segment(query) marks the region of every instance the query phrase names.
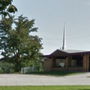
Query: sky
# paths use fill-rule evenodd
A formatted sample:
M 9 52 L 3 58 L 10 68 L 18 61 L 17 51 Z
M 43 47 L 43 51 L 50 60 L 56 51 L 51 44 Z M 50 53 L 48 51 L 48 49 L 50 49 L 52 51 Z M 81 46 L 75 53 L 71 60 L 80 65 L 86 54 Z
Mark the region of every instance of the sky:
M 65 24 L 66 35 L 65 40 L 65 49 L 82 50 L 90 50 L 90 0 L 13 0 L 13 4 L 18 8 L 18 12 L 15 14 L 18 16 L 22 14 L 24 16 L 28 17 L 30 19 L 35 19 L 35 27 L 38 27 L 38 33 L 36 33 L 38 36 L 42 38 L 43 48 L 41 52 L 44 54 L 49 54 L 53 52 L 54 50 L 59 49 L 62 47 L 63 35 L 63 29 Z

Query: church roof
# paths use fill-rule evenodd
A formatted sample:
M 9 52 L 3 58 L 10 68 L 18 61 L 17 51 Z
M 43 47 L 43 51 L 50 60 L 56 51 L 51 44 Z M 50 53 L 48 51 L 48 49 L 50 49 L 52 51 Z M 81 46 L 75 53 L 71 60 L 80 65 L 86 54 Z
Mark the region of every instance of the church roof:
M 80 50 L 59 50 L 67 53 L 79 53 L 86 52 L 90 52 L 90 51 L 86 51 Z
M 86 54 L 89 53 L 90 55 L 90 51 L 77 50 L 62 50 L 58 49 L 56 50 L 52 53 L 48 55 L 44 55 L 47 56 L 51 56 L 49 57 L 54 56 L 56 57 L 61 56 L 74 55 Z

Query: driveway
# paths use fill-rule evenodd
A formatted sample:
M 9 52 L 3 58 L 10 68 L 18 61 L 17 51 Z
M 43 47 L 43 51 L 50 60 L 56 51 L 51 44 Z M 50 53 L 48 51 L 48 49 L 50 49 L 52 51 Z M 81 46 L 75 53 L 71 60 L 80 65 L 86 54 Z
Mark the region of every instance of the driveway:
M 0 86 L 17 86 L 15 85 L 19 86 L 24 85 L 22 86 L 27 85 L 90 85 L 90 73 L 83 73 L 85 74 L 80 74 L 67 76 L 63 76 L 57 77 L 59 76 L 55 77 L 57 76 L 51 76 L 37 75 L 32 75 L 26 74 L 28 75 L 22 74 L 0 74 Z

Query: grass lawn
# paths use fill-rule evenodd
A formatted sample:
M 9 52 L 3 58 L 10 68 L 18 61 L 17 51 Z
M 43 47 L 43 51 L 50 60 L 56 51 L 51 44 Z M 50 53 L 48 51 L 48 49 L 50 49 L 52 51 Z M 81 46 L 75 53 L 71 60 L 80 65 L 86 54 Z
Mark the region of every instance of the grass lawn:
M 90 90 L 90 86 L 2 86 L 1 85 L 0 90 Z

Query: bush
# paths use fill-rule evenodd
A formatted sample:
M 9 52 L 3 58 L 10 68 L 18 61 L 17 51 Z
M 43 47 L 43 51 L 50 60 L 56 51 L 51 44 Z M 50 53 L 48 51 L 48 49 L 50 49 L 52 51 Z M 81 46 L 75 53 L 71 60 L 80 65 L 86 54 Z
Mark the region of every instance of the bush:
M 13 73 L 14 71 L 14 65 L 10 63 L 4 62 L 0 62 L 0 73 Z

